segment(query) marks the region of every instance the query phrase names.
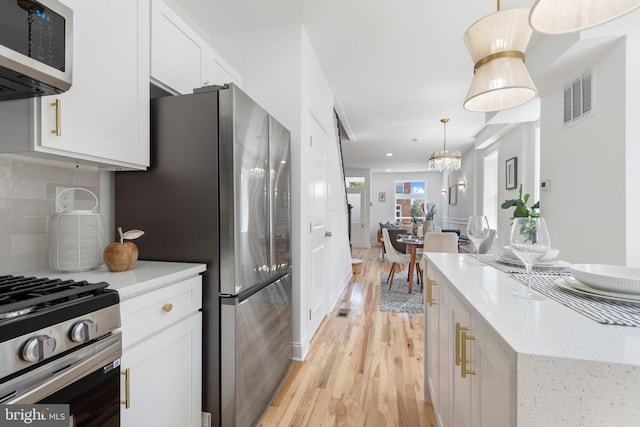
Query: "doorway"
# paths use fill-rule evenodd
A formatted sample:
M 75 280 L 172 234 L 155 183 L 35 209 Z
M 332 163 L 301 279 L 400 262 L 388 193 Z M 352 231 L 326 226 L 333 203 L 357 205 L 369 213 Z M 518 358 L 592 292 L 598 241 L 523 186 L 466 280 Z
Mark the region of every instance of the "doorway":
M 367 242 L 369 237 L 367 231 L 365 216 L 365 188 L 360 187 L 358 188 L 347 188 L 347 200 L 351 207 L 351 220 L 350 224 L 351 236 L 351 243 L 353 248 L 368 248 Z

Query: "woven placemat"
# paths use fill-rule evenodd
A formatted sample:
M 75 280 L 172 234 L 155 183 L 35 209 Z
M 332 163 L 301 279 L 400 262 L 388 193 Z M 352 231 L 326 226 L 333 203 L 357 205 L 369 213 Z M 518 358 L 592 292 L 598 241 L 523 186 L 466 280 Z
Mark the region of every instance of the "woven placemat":
M 576 293 L 555 284 L 557 280 L 571 275 L 567 267 L 560 265 L 556 267 L 548 266 L 540 268 L 533 268 L 531 276 L 531 288 L 544 295 L 582 314 L 591 319 L 603 324 L 640 327 L 640 304 L 605 300 L 594 294 L 593 298 Z M 491 254 L 479 255 L 482 261 L 510 275 L 519 282 L 526 284 L 526 268 L 502 263 L 497 255 Z

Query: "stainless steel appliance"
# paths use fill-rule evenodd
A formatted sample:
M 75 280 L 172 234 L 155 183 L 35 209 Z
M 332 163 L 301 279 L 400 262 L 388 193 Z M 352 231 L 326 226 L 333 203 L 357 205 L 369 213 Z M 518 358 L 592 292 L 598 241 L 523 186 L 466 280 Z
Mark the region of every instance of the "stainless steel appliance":
M 15 276 L 0 276 L 0 386 L 0 404 L 70 404 L 70 426 L 119 426 L 120 379 L 119 370 L 121 351 L 120 316 L 118 292 L 106 289 L 107 283 L 93 284 L 81 281 Z
M 145 235 L 136 241 L 141 259 L 207 263 L 207 270 L 203 276 L 204 390 L 203 410 L 212 414 L 212 424 L 218 426 L 248 426 L 256 423 L 273 396 L 290 363 L 291 353 L 290 153 L 290 133 L 235 85 L 229 85 L 222 88 L 204 88 L 191 95 L 171 96 L 153 99 L 151 103 L 152 160 L 150 170 L 143 172 L 118 172 L 115 179 L 115 222 L 119 227 L 145 229 Z
M 5 0 L 0 3 L 0 100 L 5 100 L 32 97 L 64 92 L 70 88 L 72 83 L 72 52 L 73 16 L 72 10 L 56 0 Z

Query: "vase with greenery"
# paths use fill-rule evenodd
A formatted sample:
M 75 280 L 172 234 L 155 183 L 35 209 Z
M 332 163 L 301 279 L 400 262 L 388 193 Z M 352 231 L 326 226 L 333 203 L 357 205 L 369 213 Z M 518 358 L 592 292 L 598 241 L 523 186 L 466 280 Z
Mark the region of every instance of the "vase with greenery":
M 513 215 L 511 219 L 515 220 L 517 218 L 540 218 L 539 208 L 540 203 L 539 201 L 528 207 L 527 204 L 531 195 L 528 194 L 522 195 L 522 184 L 519 187 L 519 198 L 517 199 L 505 200 L 501 206 L 504 209 L 508 209 L 514 207 Z M 537 239 L 536 221 L 522 221 L 517 224 L 519 224 L 519 233 L 526 237 L 526 241 L 536 245 Z
M 425 209 L 424 223 L 423 229 L 425 233 L 427 232 L 434 231 L 433 223 L 434 217 L 437 212 L 436 204 L 432 202 L 428 202 Z
M 539 201 L 527 208 L 527 204 L 530 196 L 529 194 L 522 195 L 522 184 L 519 187 L 519 195 L 518 199 L 505 200 L 501 206 L 504 209 L 508 209 L 512 207 L 515 207 L 512 218 L 528 218 L 526 217 L 536 218 L 540 216 L 539 211 Z

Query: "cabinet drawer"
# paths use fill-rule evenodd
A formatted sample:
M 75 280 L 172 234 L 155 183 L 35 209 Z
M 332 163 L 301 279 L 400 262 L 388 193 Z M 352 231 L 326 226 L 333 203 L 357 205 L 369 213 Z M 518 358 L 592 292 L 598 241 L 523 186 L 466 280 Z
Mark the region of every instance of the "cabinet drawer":
M 188 316 L 199 310 L 202 306 L 202 279 L 200 275 L 168 286 L 135 296 L 120 303 L 122 323 L 123 350 Z

